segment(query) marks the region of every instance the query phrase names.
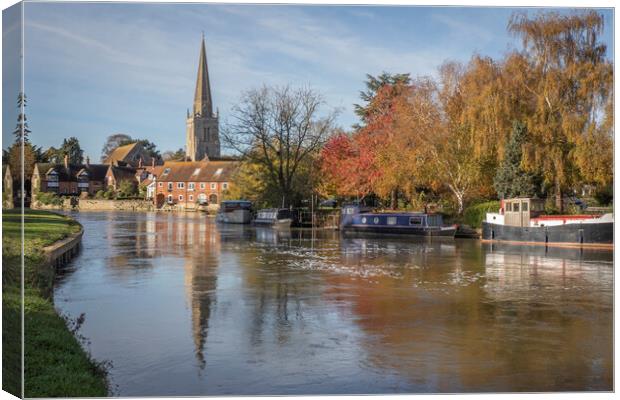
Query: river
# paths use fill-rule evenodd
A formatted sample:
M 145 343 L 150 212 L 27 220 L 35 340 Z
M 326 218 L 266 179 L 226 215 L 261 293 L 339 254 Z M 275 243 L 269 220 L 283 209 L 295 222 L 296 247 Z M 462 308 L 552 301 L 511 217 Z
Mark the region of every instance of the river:
M 492 245 L 473 240 L 341 237 L 338 232 L 301 230 L 281 231 L 238 226 L 219 226 L 202 214 L 106 212 L 71 213 L 85 228 L 81 252 L 57 277 L 54 297 L 57 310 L 71 318 L 86 315 L 79 333 L 90 340 L 87 346 L 95 359 L 111 361 L 110 376 L 114 396 L 403 393 L 613 390 L 613 265 L 612 252 Z

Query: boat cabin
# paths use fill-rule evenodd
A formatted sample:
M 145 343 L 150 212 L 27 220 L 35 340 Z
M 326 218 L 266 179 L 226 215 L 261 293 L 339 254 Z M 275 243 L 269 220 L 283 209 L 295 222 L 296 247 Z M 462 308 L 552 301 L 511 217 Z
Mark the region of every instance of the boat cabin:
M 235 210 L 241 209 L 242 210 L 251 210 L 253 204 L 249 201 L 241 200 L 228 200 L 226 201 L 222 201 L 220 205 L 220 207 L 221 211 L 226 212 L 231 212 Z
M 544 199 L 528 198 L 514 198 L 512 199 L 508 199 L 502 200 L 501 205 L 500 214 L 503 210 L 504 220 L 504 225 L 523 227 L 529 227 L 531 218 L 534 218 L 540 215 L 544 210 Z

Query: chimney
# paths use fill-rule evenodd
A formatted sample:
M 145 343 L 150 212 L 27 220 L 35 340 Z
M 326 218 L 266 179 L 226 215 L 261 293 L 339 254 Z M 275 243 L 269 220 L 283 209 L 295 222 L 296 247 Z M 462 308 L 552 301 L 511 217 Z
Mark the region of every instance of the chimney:
M 151 165 L 154 169 L 155 165 L 155 157 L 152 157 L 152 163 L 151 164 L 153 165 Z
M 64 157 L 64 165 L 67 170 L 69 167 L 69 158 L 68 154 L 65 154 Z
M 139 166 L 137 167 L 142 168 L 143 166 L 143 159 L 141 156 L 139 159 Z
M 86 160 L 85 158 L 86 162 L 85 163 L 87 167 L 88 167 L 90 163 L 89 156 L 86 156 Z

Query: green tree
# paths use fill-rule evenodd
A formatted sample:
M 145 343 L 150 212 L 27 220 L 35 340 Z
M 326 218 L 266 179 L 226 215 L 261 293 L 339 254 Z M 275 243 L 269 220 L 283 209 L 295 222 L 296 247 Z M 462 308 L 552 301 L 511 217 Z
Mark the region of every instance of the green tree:
M 494 181 L 494 186 L 500 197 L 531 196 L 535 193 L 536 189 L 533 175 L 525 171 L 522 167 L 523 146 L 527 140 L 527 129 L 523 123 L 515 121 L 513 126 L 513 130 L 505 149 L 505 154 L 500 166 L 497 171 Z
M 76 137 L 70 137 L 69 139 L 65 138 L 61 146 L 57 151 L 57 157 L 60 162 L 64 162 L 64 157 L 68 155 L 69 163 L 72 164 L 81 164 L 83 161 L 83 151 L 80 146 L 79 141 Z
M 375 100 L 381 89 L 386 86 L 402 87 L 411 84 L 410 73 L 398 74 L 391 74 L 383 71 L 381 75 L 375 76 L 368 74 L 366 76 L 367 78 L 365 84 L 366 90 L 360 91 L 360 97 L 365 104 L 354 104 L 354 111 L 360 118 L 363 125 L 369 122 L 369 119 L 372 119 L 377 105 Z M 358 129 L 362 126 L 356 123 L 353 128 Z

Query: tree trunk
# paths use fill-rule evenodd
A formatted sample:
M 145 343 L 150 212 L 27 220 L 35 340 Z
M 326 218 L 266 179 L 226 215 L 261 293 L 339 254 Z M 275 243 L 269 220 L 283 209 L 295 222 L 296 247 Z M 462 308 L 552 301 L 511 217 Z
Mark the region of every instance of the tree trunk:
M 561 214 L 564 210 L 563 205 L 563 195 L 561 185 L 559 180 L 556 176 L 555 185 L 555 203 L 556 207 Z
M 391 201 L 390 206 L 392 210 L 396 210 L 398 207 L 398 191 L 396 188 L 391 190 Z

